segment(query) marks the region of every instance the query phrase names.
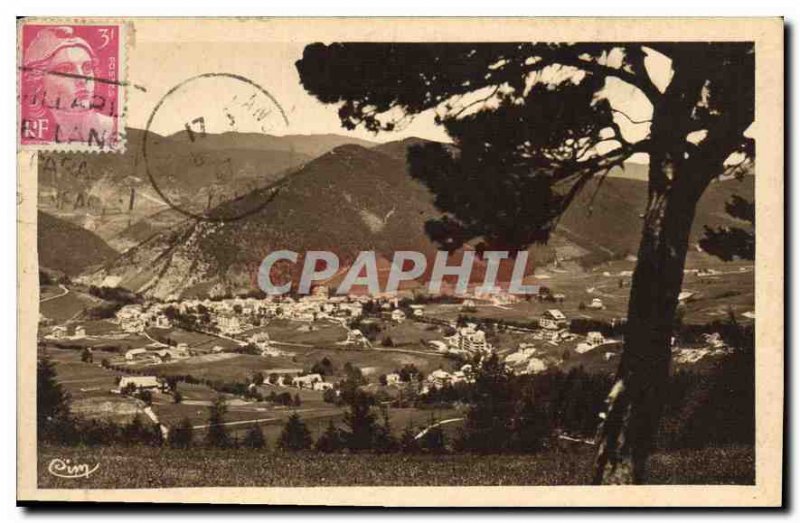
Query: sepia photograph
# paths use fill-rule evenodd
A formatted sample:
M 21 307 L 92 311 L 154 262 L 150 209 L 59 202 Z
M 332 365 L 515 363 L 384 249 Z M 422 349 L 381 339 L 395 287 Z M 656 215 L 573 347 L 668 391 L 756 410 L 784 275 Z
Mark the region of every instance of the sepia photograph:
M 19 359 L 19 471 L 25 499 L 199 500 L 221 489 L 219 499 L 263 503 L 327 504 L 324 497 L 281 497 L 307 487 L 385 487 L 388 497 L 365 499 L 363 504 L 736 505 L 781 503 L 783 395 L 783 251 L 782 80 L 766 86 L 763 77 L 782 79 L 783 27 L 781 19 L 647 20 L 494 20 L 56 19 L 20 18 L 18 24 L 18 184 L 26 199 L 20 207 L 20 320 Z M 503 501 L 392 496 L 395 487 L 493 487 L 504 488 L 586 487 L 534 499 L 515 489 Z M 609 489 L 620 485 L 674 486 L 651 501 Z M 368 29 L 375 24 L 399 28 L 382 40 Z M 569 492 L 618 492 L 604 502 Z M 710 496 L 689 495 L 684 486 L 706 486 Z

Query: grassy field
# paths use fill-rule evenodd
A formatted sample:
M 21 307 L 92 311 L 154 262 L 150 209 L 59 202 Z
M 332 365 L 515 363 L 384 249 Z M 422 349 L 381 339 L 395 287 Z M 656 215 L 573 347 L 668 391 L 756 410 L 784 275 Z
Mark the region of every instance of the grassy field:
M 256 356 L 227 354 L 201 356 L 166 364 L 135 367 L 139 370 L 146 369 L 163 376 L 191 373 L 197 377 L 215 379 L 244 381 L 257 370 L 268 371 L 296 372 L 327 355 L 333 360 L 339 372 L 346 361 L 361 365 L 379 362 L 381 371 L 386 372 L 407 362 L 413 362 L 425 369 L 435 366 L 428 360 L 439 361 L 439 356 L 431 358 L 392 352 L 301 349 L 301 362 Z M 136 413 L 141 414 L 144 404 L 132 398 L 110 392 L 117 387 L 115 379 L 125 374 L 93 364 L 80 361 L 80 351 L 50 348 L 48 353 L 55 364 L 59 382 L 71 396 L 73 412 L 83 417 L 108 419 L 123 423 L 129 422 Z M 301 398 L 301 406 L 289 408 L 267 402 L 244 401 L 230 394 L 222 394 L 229 402 L 225 420 L 232 435 L 239 437 L 255 423 L 259 424 L 269 440 L 274 441 L 291 413 L 297 411 L 308 425 L 315 439 L 325 429 L 329 420 L 340 422 L 345 408 L 324 402 L 322 391 L 264 385 L 258 389 L 263 394 L 288 392 Z M 161 422 L 169 426 L 176 426 L 185 416 L 199 430 L 198 437 L 202 437 L 202 428 L 208 421 L 209 406 L 218 393 L 205 385 L 180 383 L 178 389 L 183 397 L 183 403 L 175 404 L 170 394 L 153 393 L 152 407 Z M 418 428 L 428 424 L 432 414 L 439 420 L 459 416 L 455 410 L 389 409 L 390 422 L 397 436 L 410 422 Z M 370 387 L 378 387 L 374 378 Z M 102 357 L 104 353 L 98 352 L 96 358 Z
M 215 336 L 198 332 L 187 331 L 177 327 L 173 327 L 168 329 L 162 329 L 151 327 L 146 330 L 151 336 L 157 339 L 169 338 L 176 344 L 185 343 L 192 349 L 198 352 L 211 352 L 215 346 L 220 346 L 226 349 L 232 349 L 238 346 L 237 342 Z
M 142 405 L 132 398 L 111 393 L 112 389 L 116 388 L 116 379 L 119 373 L 92 364 L 80 362 L 80 352 L 75 350 L 49 349 L 48 353 L 56 366 L 58 380 L 71 399 L 71 412 L 83 418 L 96 418 L 110 420 L 119 423 L 128 423 L 136 414 L 141 412 Z
M 48 297 L 54 297 L 40 304 L 40 313 L 44 316 L 53 320 L 59 323 L 64 322 L 78 316 L 87 309 L 98 305 L 104 303 L 103 301 L 90 295 L 78 291 L 72 290 L 61 297 L 62 290 L 50 292 L 40 298 L 45 299 Z
M 476 312 L 469 312 L 469 316 L 497 320 L 536 321 L 546 309 L 558 308 L 569 318 L 588 318 L 607 320 L 626 316 L 630 287 L 630 273 L 635 267 L 635 261 L 617 260 L 608 262 L 588 270 L 542 268 L 537 278 L 532 283 L 548 287 L 554 293 L 564 294 L 567 298 L 561 303 L 539 302 L 535 300 L 509 305 L 497 306 L 478 303 Z M 741 314 L 754 309 L 754 275 L 751 262 L 725 262 L 697 252 L 690 252 L 687 256 L 686 269 L 713 269 L 719 274 L 700 276 L 690 272 L 684 276 L 683 290 L 695 293 L 694 299 L 687 303 L 684 321 L 694 323 L 702 323 L 725 318 L 729 307 L 733 309 L 739 319 Z M 426 307 L 425 315 L 453 321 L 462 313 L 460 304 L 433 304 Z M 580 310 L 580 304 L 589 305 L 593 298 L 600 298 L 605 308 L 601 310 Z
M 401 455 L 293 454 L 269 451 L 189 449 L 179 450 L 152 448 L 80 448 L 44 447 L 39 451 L 38 480 L 39 488 L 148 488 L 216 486 L 384 486 L 579 485 L 588 483 L 593 453 L 589 446 L 567 450 L 553 450 L 534 455 L 510 455 L 482 456 L 459 454 L 438 456 L 426 455 Z M 651 484 L 754 484 L 754 452 L 748 448 L 731 447 L 658 453 L 651 458 L 650 470 Z M 68 459 L 73 463 L 99 464 L 97 471 L 87 478 L 65 479 L 55 477 L 47 472 L 48 463 L 55 458 Z
M 247 337 L 258 332 L 265 331 L 269 334 L 270 338 L 279 342 L 295 344 L 320 346 L 327 345 L 333 345 L 346 339 L 347 335 L 346 330 L 339 324 L 327 322 L 313 322 L 313 329 L 309 328 L 309 323 L 290 320 L 279 319 L 271 321 L 266 326 L 248 331 L 239 337 Z
M 190 374 L 197 378 L 201 378 L 229 382 L 238 381 L 242 382 L 248 381 L 253 374 L 258 371 L 268 374 L 272 372 L 299 372 L 304 367 L 286 358 L 265 357 L 245 354 L 223 353 L 219 354 L 210 354 L 162 363 L 137 367 L 141 370 L 162 376 Z

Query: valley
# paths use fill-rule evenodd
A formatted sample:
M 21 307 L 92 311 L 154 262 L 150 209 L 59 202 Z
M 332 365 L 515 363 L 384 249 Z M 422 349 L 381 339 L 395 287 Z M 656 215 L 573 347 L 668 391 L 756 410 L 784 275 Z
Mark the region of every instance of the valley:
M 427 296 L 418 282 L 407 282 L 397 295 L 368 297 L 361 293 L 329 297 L 358 251 L 376 251 L 379 270 L 385 275 L 394 250 L 414 250 L 430 256 L 439 248 L 425 234 L 426 221 L 440 216 L 427 189 L 408 175 L 403 152 L 419 139 L 376 145 L 337 137 L 283 137 L 212 135 L 202 145 L 204 155 L 236 154 L 235 177 L 243 191 L 210 210 L 210 216 L 235 216 L 243 207 L 262 209 L 241 219 L 218 222 L 194 220 L 165 204 L 151 188 L 136 150 L 142 131 L 129 130 L 129 152 L 117 158 L 89 157 L 69 163 L 46 158 L 40 165 L 39 245 L 41 272 L 40 351 L 49 356 L 79 415 L 124 422 L 143 414 L 168 431 L 185 418 L 201 433 L 207 428 L 208 407 L 218 395 L 228 400 L 226 424 L 236 438 L 257 423 L 273 441 L 292 412 L 300 412 L 316 439 L 331 420 L 342 421 L 343 407 L 332 395 L 356 368 L 367 390 L 387 406 L 391 425 L 397 433 L 410 424 L 422 428 L 434 420 L 462 419 L 466 405 L 417 401 L 429 391 L 470 382 L 470 362 L 484 353 L 495 352 L 517 374 L 576 369 L 610 376 L 617 369 L 628 299 L 646 187 L 635 166 L 605 180 L 599 193 L 591 182 L 558 224 L 548 245 L 531 246 L 525 283 L 541 286 L 538 296 L 478 296 L 472 287 L 465 296 Z M 715 325 L 734 319 L 746 325 L 754 321 L 754 275 L 751 261 L 722 262 L 695 247 L 704 226 L 736 223 L 723 210 L 732 193 L 752 198 L 752 178 L 712 183 L 701 204 L 692 234 L 680 309 L 683 324 L 701 326 L 707 338 L 678 342 L 673 349 L 675 369 L 712 370 L 729 349 L 715 337 Z M 263 255 L 277 249 L 334 251 L 342 261 L 342 270 L 310 296 L 265 298 L 256 286 L 256 272 Z M 203 190 L 206 180 L 181 180 L 179 165 L 199 144 L 185 150 L 185 136 L 159 137 L 166 149 L 175 148 L 173 182 Z M 126 377 L 148 383 L 146 399 L 120 390 L 119 380 Z M 553 309 L 565 317 L 555 330 L 542 324 Z M 132 291 L 123 301 L 102 294 L 110 289 Z M 306 386 L 298 386 L 297 378 L 320 375 Z M 277 179 L 283 179 L 278 190 L 265 188 Z M 299 273 L 289 270 L 283 276 L 296 281 Z M 453 433 L 458 421 L 442 428 Z

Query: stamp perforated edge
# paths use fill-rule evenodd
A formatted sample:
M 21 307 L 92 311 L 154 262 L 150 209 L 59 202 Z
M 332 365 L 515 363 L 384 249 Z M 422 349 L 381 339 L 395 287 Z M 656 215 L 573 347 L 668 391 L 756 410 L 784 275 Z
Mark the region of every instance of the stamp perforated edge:
M 16 83 L 17 97 L 16 106 L 17 114 L 15 132 L 18 152 L 24 151 L 58 153 L 125 154 L 127 147 L 127 134 L 126 125 L 128 106 L 128 98 L 127 91 L 130 87 L 128 81 L 128 67 L 127 54 L 130 43 L 128 35 L 134 31 L 132 21 L 112 18 L 43 18 L 30 17 L 19 19 L 17 23 L 17 54 Z M 36 24 L 47 25 L 116 25 L 119 30 L 119 47 L 118 52 L 120 67 L 120 76 L 117 88 L 119 113 L 117 116 L 119 141 L 114 147 L 100 148 L 83 143 L 72 142 L 68 143 L 22 144 L 18 133 L 21 125 L 21 81 L 23 52 L 22 45 L 22 31 L 24 26 Z

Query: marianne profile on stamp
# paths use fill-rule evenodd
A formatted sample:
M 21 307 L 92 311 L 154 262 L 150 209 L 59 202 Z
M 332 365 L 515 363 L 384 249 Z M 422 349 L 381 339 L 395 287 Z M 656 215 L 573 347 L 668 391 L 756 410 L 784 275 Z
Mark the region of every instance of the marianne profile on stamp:
M 99 150 L 114 149 L 119 142 L 117 117 L 119 112 L 117 79 L 118 75 L 118 26 L 25 26 L 23 36 L 25 40 L 22 57 L 20 129 L 22 145 L 51 144 L 56 148 L 61 144 L 76 144 Z

